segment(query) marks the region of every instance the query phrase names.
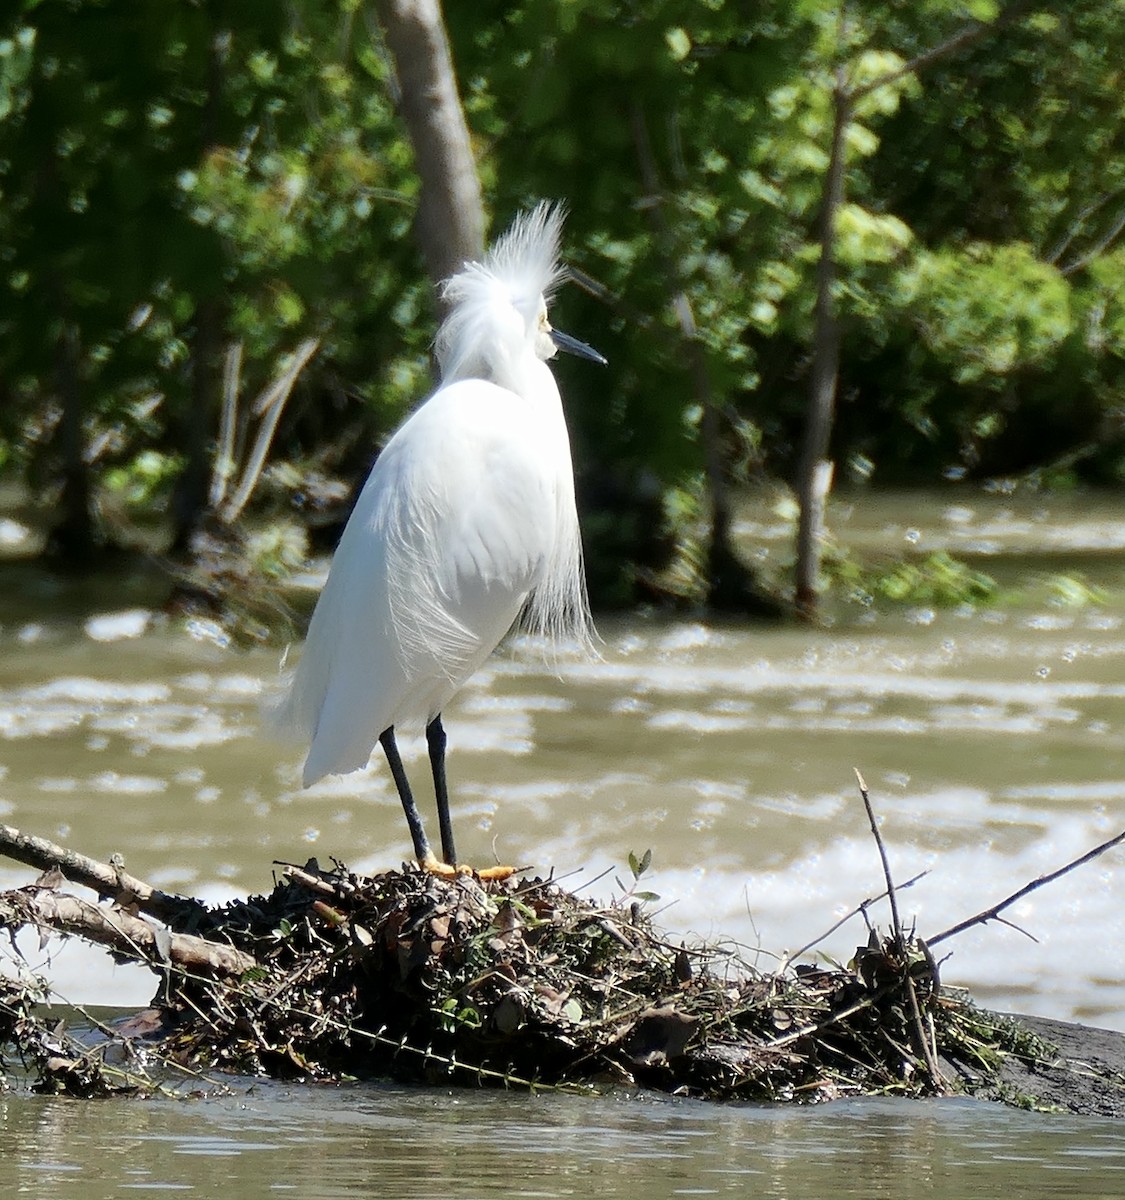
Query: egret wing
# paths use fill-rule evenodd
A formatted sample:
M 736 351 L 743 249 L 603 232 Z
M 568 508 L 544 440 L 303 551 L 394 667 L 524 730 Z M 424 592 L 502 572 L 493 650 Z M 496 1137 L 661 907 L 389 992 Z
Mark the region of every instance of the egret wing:
M 351 771 L 365 765 L 381 732 L 389 726 L 418 725 L 430 720 L 489 655 L 514 621 L 552 551 L 556 487 L 547 450 L 526 403 L 513 393 L 481 381 L 463 381 L 440 390 L 405 423 L 383 450 L 347 524 L 311 623 L 302 658 L 280 718 L 312 738 L 304 775 L 306 785 L 326 774 Z

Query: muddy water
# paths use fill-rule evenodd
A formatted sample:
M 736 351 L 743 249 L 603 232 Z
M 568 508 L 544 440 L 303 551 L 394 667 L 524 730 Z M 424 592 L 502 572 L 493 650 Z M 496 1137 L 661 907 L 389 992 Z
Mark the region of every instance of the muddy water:
M 838 609 L 828 630 L 768 629 L 631 615 L 600 620 L 603 661 L 544 669 L 535 646 L 516 642 L 493 659 L 446 713 L 456 829 L 465 859 L 535 864 L 606 898 L 631 884 L 626 857 L 652 849 L 654 866 L 643 882 L 672 934 L 728 939 L 761 964 L 812 941 L 883 884 L 851 769 L 860 767 L 870 787 L 898 881 L 928 872 L 900 898 L 905 917 L 931 936 L 1125 828 L 1125 520 L 1113 501 L 906 497 L 837 504 L 832 523 L 842 540 L 871 549 L 950 548 L 1022 590 L 1013 603 L 981 609 Z M 276 655 L 235 653 L 205 625 L 171 630 L 152 614 L 156 582 L 143 574 L 74 586 L 11 563 L 0 571 L 0 819 L 104 858 L 121 852 L 130 870 L 155 884 L 216 899 L 270 887 L 270 861 L 340 856 L 356 869 L 378 869 L 406 858 L 410 841 L 383 765 L 302 791 L 299 749 L 265 742 L 255 734 L 258 691 L 277 677 Z M 120 1187 L 208 1186 L 236 1161 L 256 1194 L 295 1186 L 318 1197 L 363 1190 L 376 1155 L 403 1195 L 484 1194 L 519 1181 L 518 1195 L 586 1194 L 596 1169 L 599 1191 L 622 1195 L 732 1190 L 749 1185 L 767 1195 L 813 1194 L 816 1170 L 846 1194 L 900 1194 L 920 1161 L 953 1181 L 986 1178 L 992 1158 L 1036 1177 L 1036 1194 L 1121 1195 L 1091 1177 L 1074 1192 L 1075 1171 L 1120 1172 L 1125 1147 L 1099 1133 L 1064 1155 L 1051 1127 L 955 1106 L 842 1106 L 823 1118 L 617 1101 L 528 1100 L 372 1091 L 307 1095 L 257 1088 L 250 1097 L 204 1105 L 114 1109 L 133 1150 L 105 1163 Z M 1118 850 L 1021 901 L 1006 914 L 1020 929 L 995 924 L 947 942 L 943 977 L 997 1006 L 1125 1028 L 1125 856 Z M 80 1136 L 71 1106 L 11 1099 L 0 1130 L 19 1150 L 0 1154 L 0 1168 L 36 1194 L 72 1195 L 104 1143 L 94 1124 Z M 105 968 L 77 947 L 23 945 L 70 1001 L 143 1003 L 153 982 L 137 970 Z M 787 553 L 788 532 L 759 505 L 748 506 L 739 525 L 748 551 L 767 561 Z M 1079 572 L 1105 591 L 1106 603 L 1080 605 L 1044 580 L 1056 571 Z M 846 960 L 866 933 L 854 918 L 810 952 Z M 428 809 L 423 743 L 407 738 L 403 753 Z M 25 880 L 29 872 L 0 863 L 0 885 Z M 481 1186 L 460 1193 L 448 1183 L 460 1171 Z M 1037 1128 L 1037 1149 L 1018 1150 Z
M 49 1100 L 0 1098 L 0 1194 L 79 1200 L 183 1191 L 248 1200 L 290 1194 L 328 1200 L 349 1196 L 386 1196 L 410 1200 L 507 1197 L 511 1200 L 606 1196 L 632 1200 L 657 1200 L 677 1196 L 745 1195 L 782 1200 L 831 1196 L 886 1200 L 917 1196 L 953 1200 L 1003 1195 L 1108 1200 L 1125 1192 L 1125 1130 L 1111 1121 L 1036 1115 L 963 1102 L 846 1102 L 797 1111 L 634 1097 L 524 1096 L 378 1088 L 316 1090 L 267 1087 L 205 1102 L 67 1104 Z

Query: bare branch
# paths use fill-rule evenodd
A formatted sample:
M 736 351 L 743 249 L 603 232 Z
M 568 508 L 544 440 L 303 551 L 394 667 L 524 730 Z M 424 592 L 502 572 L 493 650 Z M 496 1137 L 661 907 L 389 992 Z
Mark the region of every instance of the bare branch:
M 186 911 L 204 909 L 199 901 L 166 893 L 116 867 L 62 847 L 43 838 L 25 834 L 10 826 L 0 824 L 0 855 L 45 871 L 55 868 L 60 869 L 66 879 L 92 889 L 99 895 L 116 899 L 126 898 L 128 903 L 162 920 L 182 920 Z
M 904 979 L 908 997 L 916 1046 L 924 1061 L 933 1086 L 940 1094 L 946 1090 L 946 1084 L 937 1061 L 936 1049 L 927 1033 L 927 1026 L 924 1020 L 908 958 L 906 943 L 903 933 L 898 909 L 896 892 L 885 847 L 877 826 L 866 783 L 858 768 L 853 768 L 858 783 L 870 826 L 880 854 L 891 912 L 895 948 L 905 962 Z M 938 987 L 936 969 L 932 973 L 934 991 L 935 995 Z M 927 947 L 926 954 L 932 970 L 934 962 Z
M 1052 265 L 1056 265 L 1078 236 L 1087 220 L 1112 200 L 1121 195 L 1125 189 L 1114 189 L 1096 198 L 1082 208 L 1061 237 L 1045 254 L 1044 261 Z
M 1061 273 L 1065 276 L 1072 274 L 1085 267 L 1088 263 L 1101 254 L 1112 244 L 1125 229 L 1125 208 L 1123 208 L 1116 219 L 1102 237 L 1084 254 L 1077 259 L 1061 267 Z
M 888 892 L 884 891 L 875 896 L 867 898 L 839 919 L 825 931 L 796 951 L 786 954 L 782 962 L 782 967 L 788 963 L 794 961 L 813 949 L 858 914 L 866 914 L 867 909 L 880 900 L 888 896 Z M 911 887 L 930 873 L 925 869 L 896 887 L 901 892 Z
M 905 942 L 899 915 L 896 892 L 885 847 L 877 826 L 865 781 L 858 768 L 853 768 L 856 777 L 871 829 L 880 855 L 892 917 L 892 925 L 896 948 L 902 953 L 905 949 Z
M 223 523 L 232 525 L 241 514 L 253 493 L 264 467 L 278 422 L 298 377 L 319 346 L 319 338 L 306 338 L 299 344 L 290 361 L 277 377 L 261 394 L 255 402 L 253 412 L 262 417 L 254 445 L 243 469 L 236 491 L 221 513 Z
M 1056 880 L 1125 841 L 1124 831 L 1054 871 L 1040 876 L 1009 896 L 987 909 L 926 940 L 932 946 L 975 925 L 998 919 L 1001 912 L 1025 896 L 1043 886 Z
M 917 55 L 899 68 L 853 90 L 849 94 L 852 101 L 856 102 L 872 92 L 909 74 L 919 74 L 935 63 L 962 51 L 988 35 L 1016 21 L 1034 6 L 1032 0 L 1018 0 L 990 22 L 974 22 L 965 26 L 945 41 Z
M 158 970 L 164 960 L 186 970 L 212 977 L 237 977 L 258 964 L 253 957 L 231 946 L 212 942 L 192 935 L 168 932 L 118 908 L 105 908 L 49 887 L 32 887 L 0 893 L 0 926 L 15 927 L 26 925 L 67 935 L 77 935 L 108 948 L 116 953 Z

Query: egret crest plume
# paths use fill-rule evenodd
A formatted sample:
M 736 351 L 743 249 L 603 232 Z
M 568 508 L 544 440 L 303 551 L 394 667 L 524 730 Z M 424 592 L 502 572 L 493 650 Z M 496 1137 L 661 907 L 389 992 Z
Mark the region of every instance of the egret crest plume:
M 481 263 L 469 263 L 442 285 L 441 294 L 450 310 L 436 337 L 435 350 L 444 383 L 466 378 L 486 378 L 506 361 L 511 330 L 502 321 L 513 312 L 523 317 L 529 329 L 533 326 L 540 305 L 549 300 L 566 271 L 557 262 L 565 211 L 562 205 L 540 202 L 531 212 L 519 214 L 509 229 L 498 240 Z

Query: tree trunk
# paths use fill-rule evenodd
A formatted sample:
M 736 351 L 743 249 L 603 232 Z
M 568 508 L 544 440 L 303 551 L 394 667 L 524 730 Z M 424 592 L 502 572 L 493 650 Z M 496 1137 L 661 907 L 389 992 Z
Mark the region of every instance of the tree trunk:
M 797 544 L 795 604 L 799 615 L 814 620 L 818 601 L 824 509 L 833 471 L 828 458 L 838 382 L 840 347 L 840 335 L 833 294 L 836 279 L 835 240 L 836 219 L 845 197 L 845 135 L 857 103 L 875 90 L 909 74 L 915 74 L 956 53 L 960 53 L 983 38 L 1021 18 L 1032 6 L 1031 0 L 1017 0 L 990 22 L 971 22 L 949 39 L 909 60 L 899 68 L 850 91 L 843 66 L 837 68 L 834 90 L 834 125 L 820 221 L 820 259 L 818 263 L 813 352 L 808 410 L 797 484 L 800 513 Z
M 180 448 L 186 456 L 186 465 L 177 480 L 173 496 L 174 535 L 170 553 L 175 557 L 189 551 L 192 538 L 208 509 L 208 488 L 211 470 L 211 434 L 219 389 L 222 318 L 221 302 L 209 296 L 197 301 L 191 345 L 191 380 L 190 399 L 179 422 Z
M 672 295 L 672 304 L 681 333 L 683 351 L 689 369 L 692 392 L 702 414 L 700 432 L 710 510 L 710 537 L 706 547 L 707 604 L 712 609 L 745 614 L 777 616 L 777 606 L 760 590 L 752 570 L 738 558 L 731 545 L 731 502 L 722 445 L 720 416 L 713 392 L 704 344 L 699 337 L 691 301 L 682 283 L 672 230 L 663 212 L 663 189 L 651 143 L 645 111 L 638 101 L 631 108 L 632 131 L 643 185 L 652 203 L 645 205 L 655 232 L 661 261 Z
M 400 92 L 398 103 L 413 149 L 421 186 L 415 230 L 429 275 L 436 285 L 457 271 L 466 261 L 479 259 L 483 253 L 485 222 L 479 181 L 469 133 L 460 101 L 451 55 L 439 0 L 376 0 L 376 8 L 395 66 Z
M 80 331 L 72 321 L 64 320 L 55 348 L 55 384 L 61 411 L 58 437 L 63 483 L 59 506 L 62 517 L 51 529 L 49 542 L 50 552 L 66 566 L 82 569 L 92 565 L 98 549 L 92 509 L 92 494 L 89 465 L 86 461 L 82 396 L 79 383 Z
M 176 482 L 172 501 L 174 530 L 170 553 L 175 556 L 189 552 L 192 538 L 208 510 L 208 485 L 211 473 L 211 440 L 219 394 L 221 344 L 224 326 L 224 305 L 219 291 L 221 279 L 213 279 L 211 292 L 197 296 L 191 340 L 191 382 L 190 399 L 179 423 L 180 447 L 186 457 L 186 466 Z M 229 31 L 212 27 L 208 53 L 205 102 L 202 112 L 200 134 L 200 153 L 203 160 L 219 143 L 221 109 L 225 85 L 225 68 L 230 45 Z
M 838 68 L 834 93 L 834 120 L 830 156 L 820 220 L 820 257 L 817 269 L 817 288 L 814 323 L 814 339 L 809 400 L 797 484 L 800 513 L 797 544 L 796 581 L 796 604 L 799 615 L 812 619 L 817 610 L 824 508 L 832 469 L 827 459 L 832 429 L 839 369 L 840 337 L 833 293 L 836 275 L 834 238 L 837 215 L 845 196 L 845 135 L 852 113 L 852 99 L 847 89 L 843 68 Z

